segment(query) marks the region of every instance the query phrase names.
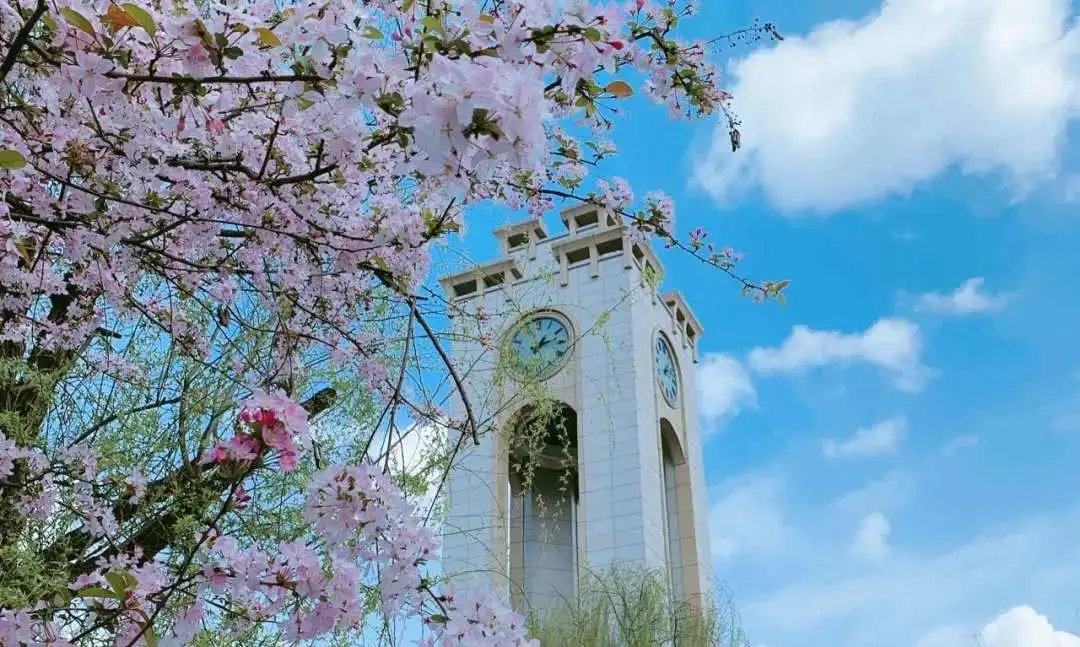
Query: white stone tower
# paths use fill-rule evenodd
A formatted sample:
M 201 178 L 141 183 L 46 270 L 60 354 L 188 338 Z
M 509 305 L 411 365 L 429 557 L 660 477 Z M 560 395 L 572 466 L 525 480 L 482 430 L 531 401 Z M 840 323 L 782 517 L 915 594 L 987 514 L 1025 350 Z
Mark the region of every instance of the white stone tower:
M 647 244 L 634 243 L 619 220 L 588 205 L 561 213 L 567 232 L 552 237 L 538 218 L 495 230 L 502 252 L 498 260 L 440 279 L 460 333 L 451 349 L 475 417 L 490 429 L 477 447 L 465 441 L 450 474 L 442 560 L 444 571 L 459 585 L 508 591 L 517 608 L 544 611 L 560 598 L 572 598 L 585 568 L 599 569 L 616 562 L 664 570 L 675 597 L 695 604 L 712 593 L 705 488 L 695 402 L 694 365 L 702 329 L 680 294 L 657 292 L 662 266 Z M 562 405 L 566 423 L 557 441 L 563 449 L 550 452 L 523 488 L 508 430 L 528 417 L 527 402 L 512 371 L 525 371 Z M 497 335 L 486 343 L 476 340 L 478 314 Z M 461 400 L 453 415 L 464 415 Z

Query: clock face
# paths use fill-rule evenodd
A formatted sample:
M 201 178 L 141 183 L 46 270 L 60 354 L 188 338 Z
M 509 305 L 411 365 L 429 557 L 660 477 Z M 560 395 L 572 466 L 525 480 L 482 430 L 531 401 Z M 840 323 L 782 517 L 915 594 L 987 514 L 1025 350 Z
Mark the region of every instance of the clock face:
M 513 354 L 515 368 L 523 374 L 531 377 L 543 379 L 553 374 L 569 356 L 571 341 L 568 326 L 561 318 L 550 315 L 541 315 L 529 319 L 514 330 L 509 339 L 510 349 Z
M 658 383 L 665 398 L 671 406 L 675 406 L 679 388 L 678 376 L 671 347 L 663 337 L 658 335 L 655 344 L 655 361 Z

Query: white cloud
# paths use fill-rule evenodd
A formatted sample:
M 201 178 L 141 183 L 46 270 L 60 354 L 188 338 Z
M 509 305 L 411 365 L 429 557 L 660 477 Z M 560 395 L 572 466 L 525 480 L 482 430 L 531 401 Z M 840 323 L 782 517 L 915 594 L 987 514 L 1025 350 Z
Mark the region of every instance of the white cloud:
M 850 549 L 851 553 L 857 558 L 866 561 L 876 562 L 886 558 L 891 551 L 888 541 L 891 530 L 891 526 L 886 516 L 879 512 L 875 512 L 861 519 L 856 530 Z
M 1061 380 L 1061 388 L 1052 396 L 1045 408 L 1046 414 L 1050 416 L 1049 423 L 1052 430 L 1059 432 L 1075 432 L 1080 431 L 1080 371 L 1077 371 Z
M 443 425 L 426 421 L 422 423 L 409 424 L 395 430 L 388 443 L 386 430 L 378 433 L 371 443 L 369 454 L 374 462 L 381 463 L 387 462 L 394 473 L 413 474 L 428 467 L 434 456 L 442 454 L 445 450 L 449 429 Z
M 1080 637 L 1063 631 L 1055 630 L 1049 619 L 1028 606 L 1019 606 L 1000 615 L 980 631 L 973 631 L 961 625 L 951 625 L 940 627 L 926 634 L 916 643 L 916 647 L 1080 647 Z
M 1080 637 L 1073 634 L 1055 630 L 1048 618 L 1039 614 L 1032 608 L 1024 606 L 1012 609 L 995 620 L 980 633 L 982 647 L 1080 647 Z
M 882 318 L 863 333 L 845 333 L 837 331 L 816 331 L 802 325 L 794 326 L 790 335 L 779 348 L 754 348 L 747 357 L 751 367 L 760 373 L 800 373 L 810 369 L 833 364 L 870 363 L 891 374 L 898 388 L 907 391 L 919 391 L 931 373 L 921 362 L 922 342 L 921 331 L 915 323 L 904 319 Z
M 1057 431 L 1068 432 L 1080 430 L 1080 412 L 1062 412 L 1053 418 L 1051 422 L 1051 428 Z
M 743 408 L 756 406 L 756 392 L 748 372 L 738 360 L 728 354 L 706 354 L 698 366 L 696 379 L 697 389 L 697 405 L 706 432 L 710 431 L 726 418 L 738 414 Z
M 981 277 L 974 277 L 965 281 L 955 290 L 948 294 L 933 292 L 921 295 L 917 301 L 917 307 L 923 310 L 945 314 L 964 315 L 996 311 L 1002 309 L 1010 299 L 1010 295 L 1002 294 L 995 295 L 982 291 L 985 280 Z
M 732 155 L 725 126 L 717 126 L 709 151 L 696 162 L 695 182 L 720 201 L 746 186 L 759 186 L 773 202 L 785 210 L 829 211 L 906 192 L 956 166 L 966 173 L 1002 173 L 1020 191 L 1053 174 L 1059 166 L 1059 153 L 1069 121 L 1076 115 L 1075 71 L 1078 31 L 1070 28 L 1071 0 L 891 0 L 858 22 L 838 20 L 820 25 L 804 38 L 785 33 L 786 40 L 771 48 L 759 50 L 733 65 L 733 95 L 742 120 L 742 150 Z
M 857 429 L 852 436 L 845 440 L 826 439 L 822 444 L 823 454 L 828 458 L 840 459 L 861 458 L 893 453 L 897 450 L 902 439 L 906 428 L 906 421 L 904 417 L 899 416 L 875 422 L 872 426 Z
M 764 555 L 777 553 L 784 545 L 786 526 L 782 509 L 782 481 L 775 476 L 753 475 L 735 480 L 724 488 L 725 492 L 721 499 L 711 506 L 709 513 L 709 527 L 710 541 L 714 557 L 723 560 L 740 555 Z
M 954 624 L 936 628 L 922 636 L 916 643 L 915 647 L 985 647 L 978 644 L 977 633 L 964 626 Z
M 820 638 L 831 637 L 830 644 L 846 647 L 869 645 L 880 647 L 981 647 L 975 638 L 981 634 L 983 647 L 1080 647 L 1077 643 L 1002 642 L 1017 636 L 1034 641 L 1039 637 L 1054 636 L 1030 618 L 1020 618 L 1019 626 L 1030 633 L 1008 633 L 1016 617 L 996 627 L 985 619 L 1023 601 L 1050 614 L 1070 612 L 1075 605 L 1075 583 L 1080 576 L 1080 556 L 1071 548 L 1080 525 L 1080 507 L 1049 515 L 1019 520 L 1007 527 L 937 551 L 916 551 L 910 548 L 882 559 L 873 570 L 852 571 L 828 560 L 826 550 L 811 551 L 817 566 L 815 572 L 756 598 L 743 598 L 742 614 L 747 626 L 759 639 L 775 644 L 827 644 Z M 1067 585 L 1055 587 L 1047 585 L 1032 575 L 1048 569 L 1061 574 Z
M 418 509 L 425 513 L 442 493 L 438 489 L 442 479 L 442 467 L 438 460 L 445 456 L 449 447 L 448 435 L 450 428 L 438 422 L 427 421 L 404 424 L 396 429 L 388 438 L 388 432 L 385 428 L 379 431 L 372 440 L 368 455 L 373 462 L 380 465 L 387 465 L 393 474 L 423 477 L 427 483 L 427 490 L 412 502 Z
M 889 473 L 858 488 L 847 492 L 829 503 L 828 512 L 846 517 L 864 516 L 878 510 L 892 509 L 907 504 L 918 490 L 916 479 L 906 469 L 895 469 Z
M 973 448 L 977 447 L 980 442 L 979 436 L 972 434 L 964 434 L 955 437 L 946 442 L 942 448 L 941 453 L 946 456 L 954 454 L 961 450 Z

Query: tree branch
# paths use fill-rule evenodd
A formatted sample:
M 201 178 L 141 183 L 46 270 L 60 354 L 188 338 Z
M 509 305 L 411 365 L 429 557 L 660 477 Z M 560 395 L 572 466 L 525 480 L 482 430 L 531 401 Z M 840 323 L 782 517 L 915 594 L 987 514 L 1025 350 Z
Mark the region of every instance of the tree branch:
M 38 0 L 34 11 L 30 17 L 17 34 L 11 44 L 9 50 L 0 67 L 0 82 L 6 81 L 6 76 L 14 66 L 21 51 L 28 41 L 32 31 L 46 10 L 46 5 L 45 0 Z
M 328 80 L 316 75 L 272 75 L 268 73 L 255 76 L 246 76 L 234 77 L 221 75 L 204 77 L 168 76 L 129 74 L 113 71 L 105 73 L 106 78 L 121 79 L 132 82 L 139 82 L 169 84 L 175 85 L 208 83 L 231 84 L 278 83 L 303 82 L 314 83 L 323 82 Z
M 290 184 L 298 183 L 314 179 L 320 176 L 332 172 L 339 167 L 336 163 L 323 167 L 314 169 L 310 172 L 298 175 L 278 178 L 266 183 L 269 187 L 278 187 Z

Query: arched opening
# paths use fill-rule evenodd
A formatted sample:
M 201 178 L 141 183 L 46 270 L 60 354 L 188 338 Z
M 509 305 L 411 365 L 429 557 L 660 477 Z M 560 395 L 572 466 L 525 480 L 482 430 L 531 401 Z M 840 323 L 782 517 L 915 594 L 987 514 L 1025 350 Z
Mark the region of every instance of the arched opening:
M 680 505 L 680 499 L 687 500 L 688 483 L 684 483 L 687 474 L 685 456 L 676 431 L 669 421 L 662 418 L 660 422 L 660 434 L 664 491 L 664 527 L 666 548 L 668 581 L 672 595 L 675 600 L 684 600 L 686 592 L 686 583 L 684 579 L 684 536 L 689 525 L 689 511 Z M 684 489 L 683 496 L 680 496 L 680 489 Z
M 577 463 L 578 417 L 573 408 L 564 403 L 551 401 L 525 407 L 513 417 L 509 426 L 508 448 L 510 503 L 508 548 L 512 596 L 515 607 L 541 613 L 574 596 L 576 587 L 577 551 L 576 521 L 579 496 Z

